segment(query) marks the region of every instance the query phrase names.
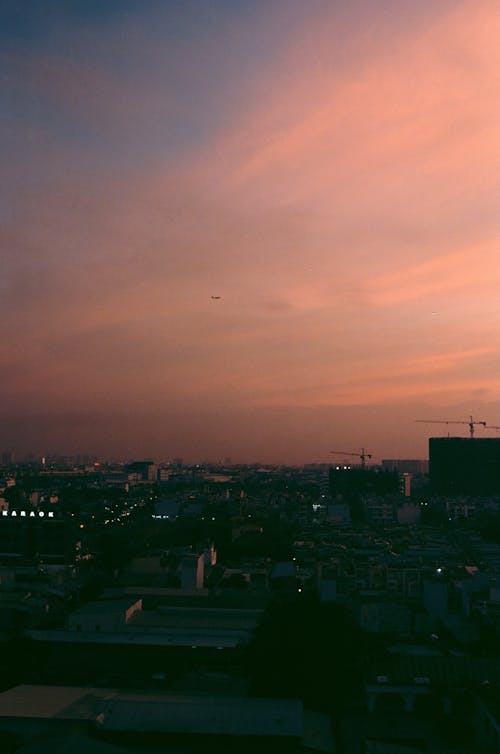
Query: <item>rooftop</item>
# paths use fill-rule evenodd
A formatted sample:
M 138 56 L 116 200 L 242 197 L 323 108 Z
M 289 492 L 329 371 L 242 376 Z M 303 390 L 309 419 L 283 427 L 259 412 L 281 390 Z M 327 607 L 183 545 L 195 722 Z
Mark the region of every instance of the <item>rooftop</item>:
M 104 731 L 137 731 L 206 734 L 302 737 L 303 733 L 303 710 L 301 702 L 289 699 L 189 697 L 120 693 L 114 690 L 76 687 L 21 685 L 0 694 L 0 718 L 39 718 L 96 721 Z
M 135 604 L 139 600 L 136 598 L 131 598 L 125 599 L 97 600 L 81 605 L 71 615 L 86 614 L 120 613 L 127 610 Z
M 303 714 L 301 702 L 289 700 L 213 698 L 187 697 L 189 698 L 170 698 L 152 701 L 148 700 L 120 698 L 114 701 L 99 715 L 98 720 L 104 730 L 125 731 L 143 731 L 200 734 L 287 736 L 301 737 L 303 732 Z

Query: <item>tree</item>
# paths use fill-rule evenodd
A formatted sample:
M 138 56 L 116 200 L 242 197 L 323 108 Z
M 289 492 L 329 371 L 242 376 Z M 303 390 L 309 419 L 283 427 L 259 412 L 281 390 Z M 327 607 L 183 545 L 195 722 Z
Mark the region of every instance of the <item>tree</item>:
M 308 706 L 330 712 L 344 708 L 354 697 L 359 686 L 361 665 L 368 645 L 364 634 L 357 625 L 351 612 L 336 603 L 321 603 L 316 597 L 302 594 L 292 599 L 274 601 L 268 608 L 248 650 L 248 667 L 250 679 L 250 692 L 256 695 L 301 698 Z

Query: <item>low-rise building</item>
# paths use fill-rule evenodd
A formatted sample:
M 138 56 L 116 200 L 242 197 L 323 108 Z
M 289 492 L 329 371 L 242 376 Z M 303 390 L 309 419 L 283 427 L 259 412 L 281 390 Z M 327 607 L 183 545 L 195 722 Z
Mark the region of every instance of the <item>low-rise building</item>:
M 207 752 L 226 750 L 249 752 L 257 750 L 301 752 L 304 735 L 304 715 L 302 703 L 296 700 L 283 699 L 205 697 L 170 697 L 165 695 L 124 693 L 111 689 L 50 686 L 17 686 L 0 694 L 0 733 L 13 735 L 19 745 L 28 744 L 43 747 L 45 742 L 55 735 L 70 737 L 74 734 L 96 743 L 96 752 L 103 742 L 142 751 L 153 745 L 156 750 L 168 751 L 171 745 L 184 750 L 200 746 Z

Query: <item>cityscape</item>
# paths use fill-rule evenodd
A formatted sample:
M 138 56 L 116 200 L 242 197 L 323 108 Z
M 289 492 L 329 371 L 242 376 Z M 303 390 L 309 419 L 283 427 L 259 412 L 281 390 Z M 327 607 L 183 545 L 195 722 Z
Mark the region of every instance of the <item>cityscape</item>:
M 14 754 L 500 754 L 500 354 L 498 164 L 500 145 L 498 2 L 487 0 L 4 0 L 0 2 L 1 113 L 0 268 L 0 753 Z
M 16 461 L 11 452 L 3 451 L 0 481 L 0 626 L 4 657 L 0 677 L 0 735 L 9 751 L 23 751 L 23 740 L 37 751 L 51 750 L 70 734 L 87 741 L 88 750 L 133 751 L 253 751 L 256 745 L 284 751 L 496 752 L 500 733 L 498 690 L 500 682 L 500 438 L 430 437 L 428 459 L 383 459 L 375 466 L 367 449 L 356 452 L 332 451 L 335 461 L 301 466 L 234 465 L 229 458 L 210 464 L 186 465 L 180 457 L 158 465 L 152 460 L 113 462 L 93 456 L 47 456 Z

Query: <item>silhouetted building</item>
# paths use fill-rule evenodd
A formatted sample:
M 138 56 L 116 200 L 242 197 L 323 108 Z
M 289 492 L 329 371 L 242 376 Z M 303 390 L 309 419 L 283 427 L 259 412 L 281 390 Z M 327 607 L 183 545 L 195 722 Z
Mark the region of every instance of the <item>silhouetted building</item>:
M 180 585 L 182 589 L 202 589 L 204 584 L 204 554 L 192 553 L 184 557 L 181 564 L 181 583 Z
M 0 559 L 4 561 L 40 559 L 47 563 L 73 563 L 77 554 L 77 533 L 75 525 L 72 521 L 51 512 L 46 513 L 32 510 L 10 510 L 0 512 Z
M 397 492 L 399 491 L 399 474 L 395 471 L 383 471 L 371 469 L 355 468 L 343 466 L 331 467 L 329 474 L 330 492 L 333 498 L 342 497 L 348 497 L 352 495 L 369 494 L 380 495 Z
M 388 471 L 397 471 L 401 474 L 407 473 L 414 474 L 424 474 L 428 473 L 428 461 L 419 459 L 383 459 L 381 463 L 382 469 Z
M 238 698 L 204 695 L 198 697 L 121 692 L 107 689 L 71 686 L 20 685 L 0 693 L 0 727 L 2 751 L 45 752 L 68 751 L 89 754 L 125 754 L 129 752 L 225 752 L 236 751 L 248 754 L 255 751 L 284 753 L 305 751 L 305 718 L 302 702 L 296 699 Z M 315 719 L 315 739 L 318 725 Z
M 14 460 L 14 455 L 12 451 L 10 450 L 4 450 L 1 455 L 0 460 L 2 466 L 7 466 L 7 467 L 13 464 Z
M 500 494 L 500 438 L 480 438 L 440 437 L 429 439 L 430 479 L 433 491 L 439 494 L 450 495 L 458 494 L 467 495 L 491 495 Z
M 126 471 L 130 480 L 135 481 L 156 481 L 157 475 L 157 468 L 153 461 L 145 460 L 147 461 L 135 461 L 126 465 Z

